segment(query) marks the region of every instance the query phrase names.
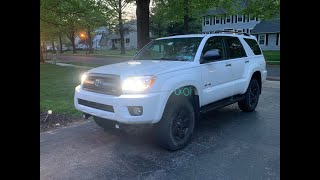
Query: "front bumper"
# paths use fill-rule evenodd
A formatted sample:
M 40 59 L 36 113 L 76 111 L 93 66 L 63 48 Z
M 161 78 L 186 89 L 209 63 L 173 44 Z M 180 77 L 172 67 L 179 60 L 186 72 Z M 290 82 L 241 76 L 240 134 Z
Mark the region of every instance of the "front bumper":
M 95 116 L 112 120 L 117 121 L 121 123 L 128 124 L 142 124 L 157 123 L 161 118 L 166 102 L 169 92 L 164 92 L 144 94 L 126 94 L 118 96 L 107 95 L 83 90 L 80 85 L 75 88 L 74 103 L 76 109 L 88 114 Z M 97 103 L 113 106 L 114 112 L 110 112 L 93 108 L 79 104 L 77 99 L 81 99 Z M 143 106 L 143 114 L 140 116 L 133 116 L 129 114 L 128 106 Z

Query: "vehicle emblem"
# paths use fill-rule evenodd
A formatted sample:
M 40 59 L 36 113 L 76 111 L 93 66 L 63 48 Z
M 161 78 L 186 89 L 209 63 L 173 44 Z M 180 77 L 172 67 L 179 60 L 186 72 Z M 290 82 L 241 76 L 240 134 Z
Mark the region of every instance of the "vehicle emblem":
M 98 87 L 102 86 L 102 82 L 103 83 L 101 79 L 96 79 L 94 84 L 97 88 Z

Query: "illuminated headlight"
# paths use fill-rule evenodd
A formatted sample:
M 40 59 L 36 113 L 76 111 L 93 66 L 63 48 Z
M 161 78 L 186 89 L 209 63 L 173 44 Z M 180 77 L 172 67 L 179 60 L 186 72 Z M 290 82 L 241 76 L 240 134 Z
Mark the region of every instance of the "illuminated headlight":
M 85 74 L 82 74 L 81 79 L 81 84 L 83 84 L 87 77 L 87 73 L 83 73 Z
M 154 82 L 155 82 L 156 78 L 155 76 L 140 76 L 138 77 L 130 77 L 124 80 L 122 85 L 122 89 L 123 91 L 140 92 L 144 91 L 151 87 Z

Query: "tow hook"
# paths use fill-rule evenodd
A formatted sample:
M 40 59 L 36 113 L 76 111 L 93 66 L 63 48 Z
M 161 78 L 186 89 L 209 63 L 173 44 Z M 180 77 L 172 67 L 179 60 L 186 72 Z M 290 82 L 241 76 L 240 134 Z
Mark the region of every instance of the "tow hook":
M 92 116 L 92 115 L 85 113 L 83 113 L 83 118 L 86 119 L 87 119 Z

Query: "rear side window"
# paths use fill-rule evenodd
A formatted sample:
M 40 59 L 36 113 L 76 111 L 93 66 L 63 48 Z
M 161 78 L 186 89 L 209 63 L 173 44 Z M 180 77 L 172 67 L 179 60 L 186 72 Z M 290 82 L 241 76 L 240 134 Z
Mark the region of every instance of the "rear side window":
M 252 39 L 244 38 L 244 39 L 246 42 L 250 47 L 255 55 L 260 55 L 262 54 L 259 46 L 256 40 Z
M 228 52 L 229 58 L 230 59 L 245 57 L 247 56 L 243 47 L 240 41 L 237 37 L 224 37 L 225 41 L 226 48 Z

